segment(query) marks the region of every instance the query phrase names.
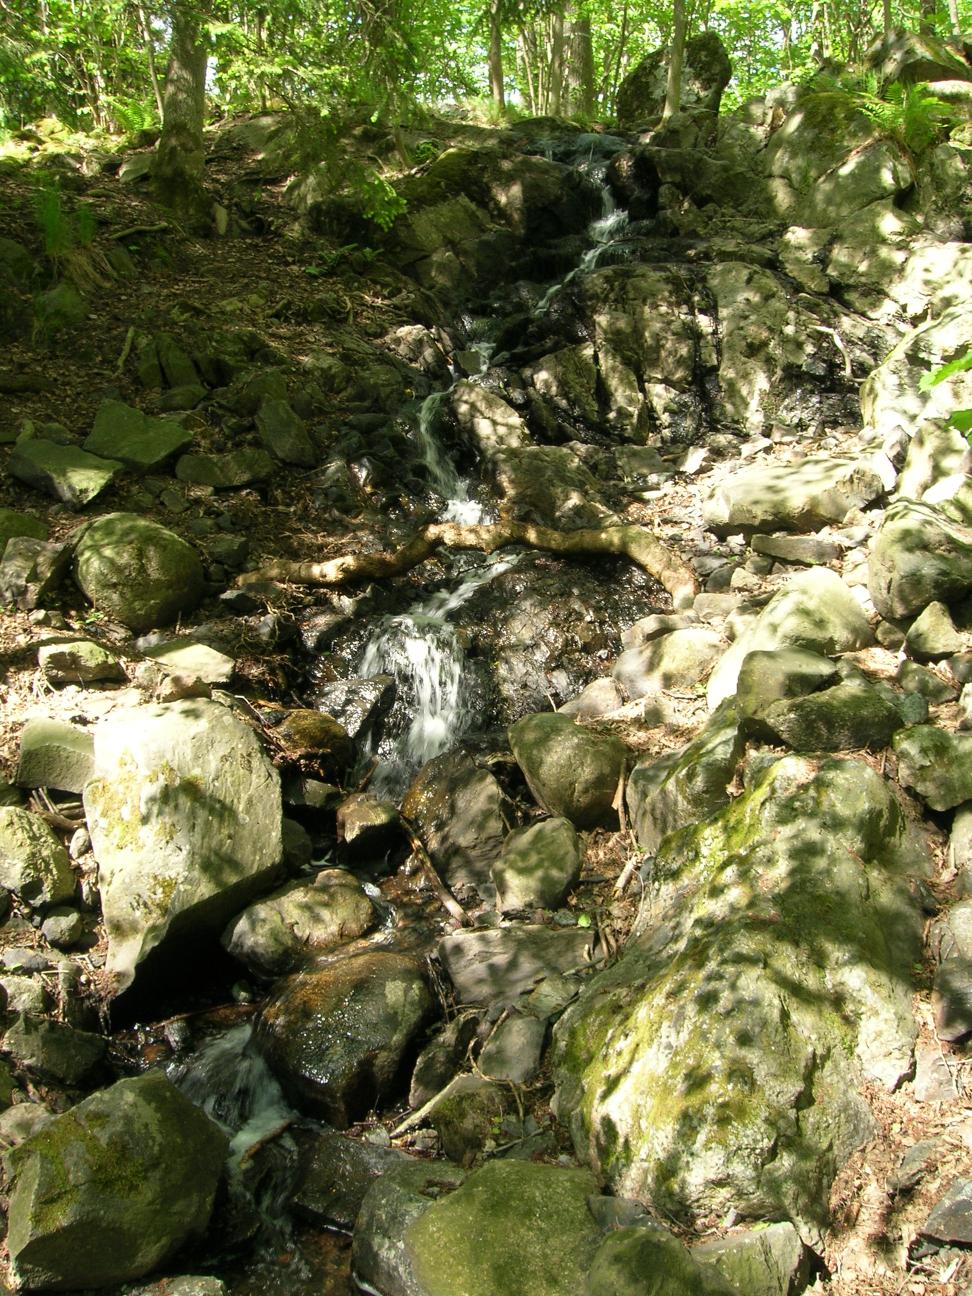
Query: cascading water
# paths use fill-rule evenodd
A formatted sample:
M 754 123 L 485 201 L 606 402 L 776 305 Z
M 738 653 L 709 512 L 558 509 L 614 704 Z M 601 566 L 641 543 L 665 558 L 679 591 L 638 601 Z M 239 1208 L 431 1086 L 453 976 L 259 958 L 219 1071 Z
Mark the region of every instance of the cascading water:
M 439 592 L 418 603 L 403 614 L 384 619 L 365 648 L 359 671 L 365 677 L 381 674 L 393 674 L 400 697 L 406 698 L 411 721 L 399 738 L 390 757 L 377 767 L 371 786 L 390 794 L 401 791 L 410 775 L 424 763 L 448 749 L 467 731 L 472 719 L 463 690 L 464 654 L 450 616 L 472 597 L 477 590 L 512 566 L 516 560 L 509 556 L 466 571 L 456 588 Z
M 602 215 L 591 222 L 587 229 L 588 236 L 592 241 L 592 247 L 585 252 L 577 266 L 562 279 L 551 286 L 537 304 L 536 314 L 544 314 L 561 291 L 579 276 L 598 268 L 607 255 L 623 241 L 629 225 L 629 217 L 626 210 L 617 208 L 610 190 L 605 185 L 602 189 Z

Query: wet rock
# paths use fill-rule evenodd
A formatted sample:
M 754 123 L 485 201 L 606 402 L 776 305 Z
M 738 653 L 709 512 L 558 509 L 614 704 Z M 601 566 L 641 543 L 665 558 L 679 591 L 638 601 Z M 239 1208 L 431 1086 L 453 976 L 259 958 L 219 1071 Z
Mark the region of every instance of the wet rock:
M 677 829 L 702 820 L 726 806 L 729 800 L 728 788 L 745 746 L 736 714 L 730 706 L 715 715 L 698 736 L 685 746 L 656 759 L 643 760 L 635 766 L 628 781 L 626 793 L 627 808 L 638 843 L 646 851 L 654 853 L 665 836 Z
M 966 640 L 957 630 L 947 607 L 943 603 L 936 601 L 928 604 L 912 624 L 905 636 L 905 644 L 911 656 L 921 662 L 939 660 L 959 652 L 965 647 Z
M 270 455 L 263 449 L 243 447 L 220 455 L 187 454 L 180 457 L 175 468 L 175 475 L 179 481 L 226 490 L 239 488 L 268 480 L 276 470 L 276 465 Z
M 39 438 L 28 438 L 17 442 L 9 462 L 9 471 L 14 477 L 28 485 L 36 488 L 72 507 L 82 507 L 96 499 L 112 482 L 124 466 L 118 461 L 99 457 L 71 445 L 63 445 Z
M 395 694 L 394 676 L 382 675 L 371 678 L 339 681 L 326 685 L 319 691 L 315 700 L 319 708 L 336 719 L 353 739 L 365 742 L 382 723 L 393 703 Z
M 128 1296 L 227 1296 L 228 1290 L 225 1284 L 218 1278 L 211 1276 L 180 1276 L 165 1278 L 155 1283 L 129 1291 Z
M 422 1026 L 432 1013 L 432 1000 L 418 964 L 406 957 L 384 951 L 375 951 L 336 961 L 289 978 L 262 1011 L 257 1037 L 260 1048 L 291 1100 L 341 1129 L 367 1113 L 378 1101 L 389 1099 L 402 1082 L 402 1070 Z
M 510 1004 L 542 979 L 587 968 L 594 938 L 589 930 L 570 928 L 551 928 L 535 925 L 518 925 L 508 927 L 469 931 L 458 931 L 443 938 L 438 945 L 438 955 L 455 988 L 459 1002 L 466 1004 Z
M 3 1158 L 11 1183 L 8 1244 L 15 1281 L 30 1288 L 53 1289 L 105 1286 L 138 1278 L 172 1257 L 185 1242 L 202 1234 L 208 1222 L 227 1150 L 226 1138 L 209 1118 L 180 1094 L 159 1070 L 121 1081 L 54 1119 Z
M 892 1089 L 910 1069 L 915 1027 L 910 1004 L 911 967 L 921 944 L 921 918 L 909 891 L 909 871 L 928 867 L 927 846 L 911 831 L 895 798 L 878 775 L 862 762 L 835 759 L 820 766 L 793 756 L 776 761 L 720 815 L 666 838 L 655 859 L 649 916 L 614 968 L 595 975 L 553 1031 L 557 1109 L 568 1119 L 578 1153 L 621 1194 L 647 1200 L 683 1219 L 733 1208 L 760 1214 L 784 1209 L 808 1242 L 825 1226 L 830 1183 L 851 1152 L 872 1135 L 872 1117 L 857 1091 L 860 1069 Z M 725 1134 L 745 1128 L 745 1140 Z
M 703 504 L 703 519 L 709 527 L 721 534 L 750 530 L 761 531 L 781 530 L 790 531 L 815 530 L 830 523 L 840 523 L 851 509 L 859 509 L 884 492 L 883 480 L 866 461 L 859 458 L 832 458 L 824 456 L 812 456 L 796 463 L 746 468 L 731 475 L 715 487 Z
M 470 757 L 459 751 L 435 758 L 422 767 L 402 801 L 402 815 L 414 822 L 431 857 L 450 885 L 464 883 L 479 887 L 489 881 L 490 869 L 514 820 L 514 809 L 495 778 L 486 770 L 478 768 Z
M 511 727 L 509 734 L 512 751 L 537 802 L 552 815 L 562 816 L 579 828 L 611 825 L 617 822 L 613 803 L 627 757 L 626 747 L 617 738 L 582 728 L 566 716 L 558 714 L 537 714 L 524 717 Z
M 88 1080 L 105 1057 L 108 1042 L 102 1036 L 77 1030 L 63 1022 L 23 1015 L 19 1016 L 3 1036 L 3 1049 L 18 1066 L 46 1078 L 74 1087 Z
M 873 635 L 859 604 L 848 588 L 835 573 L 825 568 L 815 568 L 795 575 L 769 602 L 752 625 L 743 631 L 720 660 L 710 677 L 707 692 L 709 707 L 713 709 L 733 693 L 737 687 L 739 671 L 746 656 L 756 650 L 768 651 L 786 647 L 800 648 L 826 656 L 857 650 L 873 642 Z
M 107 967 L 121 990 L 132 984 L 137 969 L 154 950 L 161 955 L 180 951 L 186 940 L 217 934 L 230 916 L 278 876 L 281 853 L 281 804 L 279 778 L 252 730 L 227 708 L 204 698 L 115 710 L 99 724 L 94 735 L 95 771 L 83 794 L 88 826 L 100 870 L 100 890 L 109 945 Z
M 166 640 L 143 648 L 143 655 L 161 667 L 167 674 L 193 677 L 209 685 L 229 684 L 235 671 L 235 663 L 233 658 L 205 644 L 189 639 Z
M 191 444 L 192 434 L 177 419 L 152 417 L 135 408 L 116 400 L 105 400 L 99 407 L 92 432 L 83 443 L 85 451 L 108 460 L 116 460 L 130 468 L 147 471 L 158 467 Z
M 933 810 L 948 810 L 972 798 L 972 736 L 948 733 L 931 725 L 916 725 L 895 734 L 893 745 L 898 761 L 898 777 L 903 786 L 913 788 Z
M 848 751 L 866 748 L 879 749 L 886 746 L 903 722 L 898 710 L 881 690 L 863 680 L 850 679 L 829 688 L 799 697 L 782 699 L 767 706 L 748 722 L 748 730 L 772 742 L 779 741 L 796 751 Z
M 92 775 L 94 763 L 94 746 L 91 734 L 77 726 L 62 721 L 45 718 L 37 718 L 28 721 L 21 732 L 19 757 L 16 778 L 18 785 L 27 788 L 51 788 L 61 791 L 80 793 Z
M 946 506 L 937 507 L 908 500 L 899 500 L 887 509 L 870 552 L 868 589 L 875 607 L 884 618 L 894 620 L 914 616 L 935 600 L 948 604 L 972 589 L 972 530 L 948 515 Z
M 42 910 L 73 900 L 76 882 L 66 850 L 49 825 L 38 816 L 23 808 L 8 806 L 0 808 L 0 885 L 20 898 L 31 907 Z
M 497 1130 L 507 1109 L 506 1095 L 499 1086 L 478 1075 L 464 1075 L 457 1078 L 442 1097 L 437 1101 L 429 1114 L 429 1120 L 439 1137 L 443 1152 L 454 1163 L 464 1168 L 471 1167 L 491 1140 L 495 1142 Z
M 559 906 L 580 875 L 583 847 L 574 827 L 564 818 L 554 818 L 515 830 L 505 839 L 500 855 L 492 867 L 492 875 L 497 891 L 497 908 L 504 912 L 535 907 L 553 909 Z
M 189 544 L 156 523 L 129 513 L 114 513 L 103 516 L 85 527 L 75 551 L 75 577 L 82 591 L 98 610 L 106 612 L 134 631 L 142 631 L 174 621 L 179 615 L 195 608 L 204 592 L 204 572 L 198 552 Z
M 937 1035 L 950 1043 L 961 1040 L 972 1034 L 972 900 L 964 900 L 952 906 L 947 915 L 939 939 L 939 965 L 936 971 L 932 999 Z
M 547 1024 L 543 1019 L 514 1011 L 499 1022 L 484 1045 L 478 1063 L 479 1069 L 486 1078 L 518 1084 L 527 1084 L 534 1080 L 539 1071 Z
M 385 858 L 393 850 L 403 845 L 405 840 L 400 815 L 393 804 L 359 792 L 346 798 L 337 809 L 337 838 L 349 860 L 365 861 Z
M 309 709 L 296 709 L 286 713 L 274 730 L 274 735 L 290 758 L 311 761 L 324 778 L 340 776 L 353 760 L 353 748 L 347 732 L 335 718 L 320 711 Z
M 294 881 L 248 908 L 228 926 L 222 937 L 224 947 L 256 974 L 268 978 L 285 974 L 315 955 L 361 936 L 374 925 L 376 918 L 374 907 L 360 883 L 349 874 L 337 869 L 320 871 L 312 882 Z
M 351 1231 L 367 1191 L 377 1179 L 402 1167 L 415 1164 L 409 1157 L 396 1149 L 376 1146 L 329 1130 L 313 1130 L 299 1130 L 296 1136 L 299 1153 L 298 1175 L 291 1200 L 297 1214 L 314 1224 L 335 1227 Z
M 652 1223 L 648 1225 L 620 1227 L 610 1232 L 598 1248 L 588 1276 L 587 1291 L 591 1296 L 636 1296 L 642 1292 L 663 1292 L 668 1296 L 734 1296 L 734 1290 L 717 1270 L 705 1264 L 679 1240 L 666 1230 Z
M 704 680 L 724 650 L 725 645 L 720 634 L 704 628 L 686 627 L 654 638 L 641 647 L 629 648 L 620 655 L 611 672 L 629 698 L 635 699 L 668 689 L 687 690 Z
M 972 1244 L 972 1180 L 960 1179 L 955 1181 L 933 1208 L 921 1230 L 923 1235 L 941 1242 L 965 1245 Z
M 733 1234 L 695 1246 L 691 1253 L 697 1261 L 714 1266 L 734 1291 L 752 1296 L 795 1296 L 807 1286 L 810 1276 L 809 1255 L 793 1225 L 788 1222 L 778 1222 L 763 1228 Z
M 297 415 L 287 401 L 267 398 L 263 400 L 256 417 L 256 424 L 262 443 L 268 452 L 283 463 L 308 468 L 316 466 L 319 460 L 319 455 L 308 434 L 303 420 Z
M 89 684 L 101 682 L 117 682 L 126 680 L 125 669 L 115 654 L 92 640 L 79 640 L 42 645 L 38 650 L 38 664 L 43 675 L 50 683 L 59 686 L 70 684 Z

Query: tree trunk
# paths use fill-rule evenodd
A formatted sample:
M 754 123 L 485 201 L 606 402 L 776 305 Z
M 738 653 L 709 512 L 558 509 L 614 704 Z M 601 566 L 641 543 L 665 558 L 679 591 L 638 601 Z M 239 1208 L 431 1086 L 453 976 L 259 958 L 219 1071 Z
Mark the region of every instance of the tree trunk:
M 565 38 L 564 17 L 562 12 L 556 12 L 551 16 L 548 109 L 549 113 L 555 117 L 561 114 L 564 83 L 564 64 Z
M 595 67 L 590 19 L 585 16 L 574 18 L 571 23 L 570 53 L 566 70 L 569 112 L 589 119 L 594 113 L 595 87 Z
M 962 36 L 962 28 L 959 16 L 957 0 L 948 0 L 948 8 L 950 28 L 952 36 L 960 40 Z
M 170 55 L 164 90 L 162 130 L 153 172 L 153 185 L 159 201 L 171 208 L 192 227 L 197 228 L 208 220 L 210 204 L 203 186 L 204 158 L 203 134 L 207 51 L 199 10 L 186 0 L 173 0 L 171 13 L 172 31 Z
M 163 96 L 159 80 L 154 47 L 154 41 L 150 19 L 143 4 L 138 4 L 137 11 L 142 37 L 145 43 L 149 74 L 160 122 L 163 116 L 164 110 Z
M 883 0 L 883 33 L 886 38 L 889 35 L 892 29 L 893 24 L 891 0 Z
M 663 121 L 667 120 L 679 109 L 686 33 L 686 16 L 684 0 L 674 0 L 673 20 L 674 24 L 668 73 L 665 103 L 663 113 Z
M 240 584 L 264 580 L 281 580 L 299 584 L 338 587 L 364 580 L 374 580 L 402 574 L 421 564 L 440 547 L 478 550 L 489 554 L 508 545 L 522 545 L 558 554 L 624 556 L 642 568 L 669 592 L 677 609 L 690 607 L 698 591 L 698 582 L 692 570 L 646 528 L 632 524 L 563 532 L 530 523 L 503 521 L 490 525 L 463 525 L 456 523 L 430 523 L 396 551 L 352 554 L 322 562 L 278 561 L 240 578 Z
M 500 0 L 490 0 L 489 11 L 489 50 L 488 59 L 491 96 L 498 108 L 505 109 L 505 94 L 503 68 L 502 37 L 501 8 Z

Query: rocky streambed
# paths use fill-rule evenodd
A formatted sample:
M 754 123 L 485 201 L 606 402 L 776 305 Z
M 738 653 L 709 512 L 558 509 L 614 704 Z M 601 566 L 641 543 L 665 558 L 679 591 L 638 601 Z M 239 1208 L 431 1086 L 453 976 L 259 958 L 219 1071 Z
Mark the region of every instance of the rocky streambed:
M 9 1281 L 16 1289 L 125 1292 L 372 1291 L 384 1296 L 601 1296 L 632 1291 L 768 1293 L 961 1290 L 971 1276 L 966 1042 L 972 1033 L 970 697 L 970 449 L 948 416 L 972 404 L 967 371 L 927 388 L 922 378 L 969 347 L 968 124 L 915 160 L 832 88 L 787 87 L 722 119 L 712 112 L 729 70 L 708 37 L 691 49 L 684 110 L 662 128 L 644 86 L 618 135 L 537 120 L 500 132 L 426 131 L 425 161 L 400 181 L 408 206 L 370 260 L 351 248 L 354 212 L 296 167 L 287 119 L 270 116 L 222 127 L 211 144 L 231 234 L 210 247 L 135 248 L 87 305 L 121 360 L 107 365 L 66 309 L 71 284 L 37 294 L 29 249 L 0 241 L 0 319 L 11 340 L 1 536 L 8 769 L 0 809 L 4 1023 L 1 1087 Z M 310 563 L 400 550 L 431 517 L 485 527 L 510 521 L 562 535 L 648 529 L 691 574 L 676 598 L 635 562 L 539 547 L 436 554 L 390 578 L 321 588 Z M 140 211 L 138 154 L 71 161 L 79 185 L 101 186 L 107 224 Z M 175 249 L 213 299 L 165 298 L 166 329 L 146 327 Z M 59 352 L 78 398 L 39 372 Z M 937 50 L 943 80 L 958 77 L 964 54 Z M 326 250 L 333 274 L 304 273 Z

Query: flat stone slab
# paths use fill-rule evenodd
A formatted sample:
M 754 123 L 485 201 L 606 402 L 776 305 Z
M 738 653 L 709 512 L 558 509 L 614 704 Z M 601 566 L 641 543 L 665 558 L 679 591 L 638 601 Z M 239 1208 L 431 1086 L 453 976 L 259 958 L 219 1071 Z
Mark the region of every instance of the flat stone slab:
M 921 1231 L 926 1236 L 947 1243 L 972 1244 L 972 1179 L 961 1179 L 954 1183 L 932 1210 Z
M 276 470 L 276 463 L 265 450 L 257 448 L 243 448 L 220 455 L 186 454 L 181 456 L 175 465 L 175 474 L 178 480 L 190 484 L 210 486 L 216 489 L 233 489 L 269 479 Z
M 438 953 L 462 1003 L 480 1003 L 509 1002 L 529 991 L 543 978 L 588 966 L 593 942 L 593 932 L 581 928 L 558 929 L 537 925 L 519 925 L 514 927 L 454 932 L 439 942 Z
M 192 443 L 192 434 L 177 419 L 153 417 L 136 408 L 115 400 L 106 400 L 99 407 L 93 429 L 83 444 L 86 451 L 104 458 L 119 461 L 128 467 L 143 470 L 155 468 Z
M 80 507 L 94 500 L 113 480 L 123 466 L 120 461 L 100 457 L 74 446 L 66 446 L 37 438 L 21 440 L 15 447 L 9 462 L 9 470 L 14 477 L 28 485 L 36 488 L 71 506 Z
M 765 465 L 745 469 L 733 474 L 714 488 L 703 505 L 703 517 L 707 525 L 718 532 L 747 531 L 800 531 L 815 530 L 830 523 L 841 522 L 851 509 L 861 507 L 878 497 L 885 489 L 884 481 L 875 468 L 858 458 L 812 456 L 793 464 Z
M 48 529 L 42 522 L 35 518 L 8 508 L 0 508 L 0 555 L 2 555 L 8 540 L 14 537 L 27 537 L 37 540 L 46 540 L 48 535 Z
M 209 684 L 224 684 L 230 682 L 235 669 L 234 659 L 205 644 L 186 639 L 169 641 L 144 650 L 144 656 L 153 661 L 168 673 L 193 676 Z
M 83 684 L 102 682 L 121 682 L 127 678 L 124 668 L 116 655 L 93 640 L 81 639 L 72 641 L 42 645 L 38 650 L 38 664 L 45 678 L 54 685 Z
M 81 728 L 63 721 L 42 717 L 28 721 L 21 733 L 21 745 L 16 780 L 19 786 L 28 788 L 45 787 L 68 792 L 80 793 L 92 775 L 94 764 L 93 736 Z

